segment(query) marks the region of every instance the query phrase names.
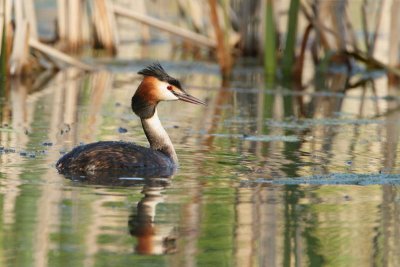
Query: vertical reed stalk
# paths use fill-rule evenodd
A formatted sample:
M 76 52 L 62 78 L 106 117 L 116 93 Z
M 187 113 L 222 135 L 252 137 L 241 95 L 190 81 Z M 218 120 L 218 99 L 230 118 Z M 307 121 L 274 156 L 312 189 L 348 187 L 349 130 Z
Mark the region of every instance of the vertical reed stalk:
M 3 14 L 0 18 L 1 28 L 0 27 L 1 32 L 1 36 L 0 61 L 0 96 L 4 96 L 5 83 L 6 79 L 5 78 L 7 74 L 7 57 L 6 50 L 7 52 L 6 43 L 6 20 L 5 7 L 6 3 L 4 3 L 8 0 L 4 0 L 0 7 L 0 11 L 2 15 Z
M 228 78 L 230 74 L 232 66 L 232 61 L 230 49 L 229 44 L 225 41 L 225 36 L 220 26 L 218 17 L 217 8 L 217 4 L 216 0 L 209 0 L 210 13 L 211 21 L 213 25 L 217 42 L 217 49 L 216 47 L 217 56 L 223 78 Z
M 60 40 L 65 40 L 67 37 L 67 21 L 66 17 L 67 13 L 67 0 L 57 0 L 57 26 L 58 36 Z
M 367 2 L 368 1 L 364 0 L 362 4 L 361 10 L 362 24 L 363 33 L 364 43 L 367 50 L 368 51 L 370 51 L 369 36 L 369 30 L 367 16 Z
M 297 84 L 297 89 L 301 90 L 302 88 L 302 76 L 304 67 L 304 63 L 306 48 L 309 37 L 312 29 L 313 29 L 312 24 L 309 24 L 305 30 L 304 33 L 298 58 L 297 59 L 294 65 L 293 72 L 294 77 L 295 81 Z
M 264 56 L 264 63 L 266 79 L 267 84 L 268 83 L 273 85 L 276 73 L 276 38 L 274 12 L 273 4 L 273 0 L 267 0 L 266 11 L 265 29 Z
M 1 43 L 0 62 L 0 78 L 1 76 L 0 82 L 2 82 L 7 73 L 7 64 L 6 45 L 6 32 L 5 34 L 6 28 L 4 23 L 3 25 L 1 35 Z
M 81 36 L 81 41 L 84 43 L 89 43 L 93 35 L 91 31 L 92 26 L 90 20 L 88 6 L 83 1 L 82 6 L 82 17 Z
M 371 21 L 370 17 L 371 15 L 368 10 L 368 5 L 372 5 L 373 3 L 368 2 L 364 0 L 363 4 L 362 5 L 362 22 L 364 35 L 364 39 L 365 45 L 367 49 L 367 55 L 372 56 L 374 52 L 376 42 L 379 29 L 382 15 L 382 5 L 383 7 L 385 1 L 384 0 L 380 1 L 378 7 L 376 11 L 376 15 L 374 19 L 375 25 L 375 27 L 372 31 L 369 26 L 368 21 Z
M 291 0 L 290 5 L 288 17 L 288 28 L 287 32 L 285 49 L 283 57 L 282 67 L 283 69 L 283 73 L 285 77 L 290 77 L 292 73 L 292 69 L 294 61 L 295 55 L 295 49 L 297 32 L 298 12 L 299 14 L 300 0 Z
M 68 24 L 69 22 L 68 29 L 68 46 L 70 51 L 74 51 L 74 52 L 78 51 L 80 46 L 82 43 L 81 34 L 82 36 L 82 11 L 81 0 L 69 0 L 68 3 Z
M 399 33 L 400 25 L 400 18 L 398 14 L 399 14 L 400 10 L 400 1 L 398 0 L 393 0 L 391 10 L 390 25 L 389 48 L 389 57 L 388 61 L 389 65 L 393 67 L 399 64 L 399 51 L 400 37 Z M 393 85 L 396 81 L 394 75 L 390 74 L 388 78 L 389 85 Z M 393 88 L 393 86 L 389 86 L 389 89 Z
M 95 46 L 99 48 L 104 48 L 113 54 L 116 53 L 117 36 L 116 33 L 116 26 L 113 7 L 111 2 L 107 0 L 97 0 L 92 2 L 93 4 L 93 22 L 96 36 L 95 37 Z
M 146 25 L 142 24 L 141 29 L 142 41 L 145 43 L 149 43 L 151 37 L 149 27 Z M 147 11 L 145 1 L 143 0 L 139 0 L 136 4 L 136 9 L 142 14 L 143 14 L 147 15 Z
M 28 50 L 29 34 L 29 28 L 28 21 L 24 18 L 23 11 L 23 5 L 22 0 L 14 0 L 15 20 L 15 34 L 10 61 L 10 75 L 20 75 L 28 65 L 29 49 Z
M 336 49 L 340 50 L 344 50 L 346 47 L 346 41 L 347 37 L 346 36 L 347 32 L 345 20 L 346 16 L 345 15 L 346 4 L 347 0 L 337 0 L 332 3 L 332 5 L 329 5 L 329 3 L 325 2 L 328 9 L 331 15 L 332 27 L 335 33 L 334 35 L 334 39 L 336 43 Z
M 221 14 L 222 13 L 222 29 L 224 36 L 224 44 L 229 48 L 231 47 L 230 36 L 233 31 L 231 27 L 229 11 L 229 1 L 231 0 L 221 0 L 219 6 L 223 8 L 221 8 L 222 11 L 223 12 L 217 14 Z M 234 44 L 234 40 L 232 44 L 233 46 Z
M 369 55 L 372 56 L 374 52 L 380 26 L 381 20 L 383 14 L 382 10 L 383 11 L 384 2 L 386 1 L 382 0 L 379 5 L 376 11 L 376 21 L 375 26 L 370 42 L 370 48 Z
M 34 1 L 32 0 L 24 0 L 24 5 L 23 5 L 25 17 L 28 21 L 29 25 L 29 30 L 30 38 L 37 39 L 38 37 L 37 26 L 37 22 L 36 15 L 34 7 Z
M 7 72 L 8 72 L 9 68 L 8 69 L 9 63 L 9 59 L 11 54 L 13 43 L 13 38 L 14 32 L 12 24 L 12 5 L 11 0 L 5 0 L 5 15 L 4 13 L 5 19 L 5 26 L 4 24 L 5 30 L 5 56 Z
M 5 0 L 0 1 L 0 35 L 2 39 L 1 38 L 0 45 L 0 52 L 3 46 L 3 37 L 5 30 L 5 26 L 4 28 L 5 22 Z M 5 36 L 4 37 L 5 39 Z

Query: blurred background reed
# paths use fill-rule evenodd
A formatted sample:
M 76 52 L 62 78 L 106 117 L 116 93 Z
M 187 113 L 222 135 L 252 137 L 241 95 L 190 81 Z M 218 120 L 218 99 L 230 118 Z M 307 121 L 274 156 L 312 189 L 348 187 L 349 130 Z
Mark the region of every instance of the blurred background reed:
M 398 18 L 399 4 L 397 0 L 385 1 L 358 1 L 350 6 L 347 0 L 329 1 L 310 0 L 306 1 L 294 0 L 290 1 L 262 0 L 211 0 L 207 1 L 191 0 L 168 1 L 176 15 L 163 16 L 161 1 L 85 0 L 59 0 L 55 1 L 13 0 L 1 0 L 1 5 L 2 75 L 23 76 L 50 68 L 57 69 L 67 64 L 88 70 L 98 67 L 79 60 L 85 50 L 93 48 L 98 51 L 105 51 L 110 56 L 120 55 L 120 47 L 127 35 L 132 34 L 126 28 L 121 30 L 121 20 L 126 19 L 130 21 L 132 28 L 140 31 L 139 39 L 144 43 L 151 41 L 150 29 L 170 33 L 172 43 L 179 39 L 189 51 L 203 51 L 202 55 L 218 62 L 223 76 L 229 77 L 235 62 L 244 58 L 252 58 L 265 67 L 265 73 L 271 82 L 276 78 L 296 82 L 298 89 L 305 86 L 303 71 L 306 57 L 310 58 L 316 73 L 323 73 L 333 65 L 343 67 L 348 76 L 360 65 L 368 69 L 383 69 L 391 76 L 390 81 L 395 81 L 400 72 L 398 68 L 399 58 L 399 23 Z M 38 18 L 37 11 L 42 2 L 51 2 L 55 11 L 45 19 Z M 377 43 L 384 34 L 386 41 L 386 56 L 382 57 L 377 49 Z M 40 24 L 47 23 L 47 35 L 37 29 Z

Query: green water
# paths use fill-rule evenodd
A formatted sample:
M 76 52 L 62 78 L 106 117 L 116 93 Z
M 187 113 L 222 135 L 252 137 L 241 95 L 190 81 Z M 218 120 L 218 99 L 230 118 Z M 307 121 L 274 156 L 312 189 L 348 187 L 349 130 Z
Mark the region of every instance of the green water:
M 61 154 L 79 144 L 102 140 L 125 140 L 147 145 L 140 123 L 130 109 L 130 99 L 141 78 L 134 73 L 147 62 L 140 62 L 130 65 L 111 67 L 109 71 L 86 74 L 70 69 L 60 72 L 47 83 L 34 89 L 31 84 L 9 82 L 9 97 L 0 99 L 1 126 L 0 131 L 0 266 L 301 266 L 397 266 L 399 262 L 399 197 L 397 184 L 399 180 L 398 139 L 400 120 L 397 98 L 386 98 L 386 89 L 375 95 L 367 88 L 357 88 L 347 93 L 305 93 L 292 95 L 284 88 L 264 89 L 261 69 L 238 69 L 229 88 L 220 90 L 221 83 L 216 65 L 162 62 L 170 74 L 180 79 L 191 94 L 208 102 L 207 108 L 179 102 L 159 104 L 159 115 L 176 148 L 181 167 L 172 178 L 151 181 L 129 176 L 133 185 L 126 187 L 72 181 L 58 174 L 54 166 Z M 300 98 L 303 102 L 306 116 L 300 116 Z M 290 98 L 292 110 L 289 115 L 285 103 Z M 127 129 L 126 133 L 119 133 L 119 127 Z

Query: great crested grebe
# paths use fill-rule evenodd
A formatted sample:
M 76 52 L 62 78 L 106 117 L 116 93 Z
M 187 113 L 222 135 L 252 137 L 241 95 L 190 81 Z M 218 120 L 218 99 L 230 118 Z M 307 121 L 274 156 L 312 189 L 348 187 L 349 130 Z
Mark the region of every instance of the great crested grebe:
M 56 165 L 57 170 L 62 174 L 89 175 L 100 172 L 127 171 L 137 171 L 138 169 L 171 168 L 175 168 L 178 164 L 178 159 L 173 145 L 167 133 L 160 122 L 157 112 L 157 106 L 160 101 L 165 101 L 180 100 L 191 103 L 205 105 L 204 102 L 186 93 L 178 80 L 168 75 L 159 63 L 155 63 L 139 71 L 138 74 L 143 75 L 143 79 L 132 98 L 131 105 L 133 112 L 140 117 L 143 129 L 150 144 L 150 149 L 133 143 L 118 141 L 104 141 L 78 146 L 68 153 L 62 156 L 58 161 Z

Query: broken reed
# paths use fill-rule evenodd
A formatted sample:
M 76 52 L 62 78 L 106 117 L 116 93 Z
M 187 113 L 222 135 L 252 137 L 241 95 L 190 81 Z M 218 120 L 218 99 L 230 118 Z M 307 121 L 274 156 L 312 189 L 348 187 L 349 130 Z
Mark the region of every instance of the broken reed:
M 88 40 L 89 28 L 95 29 L 91 33 L 93 42 L 96 48 L 102 48 L 115 55 L 118 42 L 119 44 L 115 15 L 123 16 L 181 37 L 195 44 L 216 49 L 222 72 L 225 76 L 229 75 L 232 64 L 232 59 L 229 28 L 231 27 L 228 15 L 229 3 L 225 0 L 221 6 L 215 1 L 210 0 L 210 14 L 217 42 L 203 34 L 195 33 L 154 18 L 114 4 L 109 0 L 84 1 L 78 0 L 57 0 L 57 31 L 58 35 L 56 40 L 50 40 L 57 43 L 57 50 L 39 41 L 37 37 L 36 18 L 33 8 L 33 0 L 26 0 L 31 3 L 24 6 L 22 0 L 4 0 L 9 6 L 13 5 L 12 11 L 15 23 L 15 31 L 10 42 L 6 41 L 7 44 L 12 44 L 12 50 L 9 60 L 9 73 L 17 76 L 23 73 L 30 73 L 32 64 L 28 61 L 31 59 L 28 47 L 38 50 L 48 66 L 53 64 L 57 69 L 60 65 L 59 61 L 85 69 L 92 69 L 62 52 L 77 53 Z M 93 28 L 89 26 L 89 21 L 93 22 Z M 91 21 L 87 13 L 90 9 Z M 88 2 L 91 8 L 87 9 Z

